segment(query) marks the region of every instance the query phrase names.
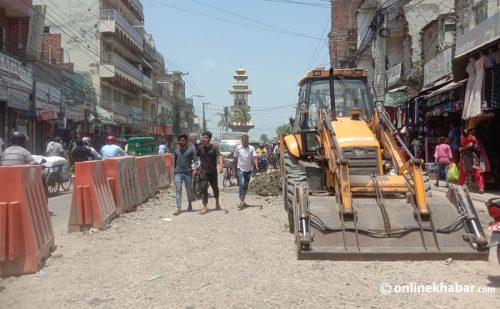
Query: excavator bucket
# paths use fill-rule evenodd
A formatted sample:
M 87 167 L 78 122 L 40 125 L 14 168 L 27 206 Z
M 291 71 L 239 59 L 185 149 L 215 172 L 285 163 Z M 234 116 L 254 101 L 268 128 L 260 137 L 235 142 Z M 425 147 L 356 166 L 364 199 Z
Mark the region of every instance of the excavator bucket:
M 437 196 L 428 198 L 429 216 L 421 216 L 408 197 L 385 198 L 382 203 L 372 198 L 353 198 L 354 215 L 342 215 L 335 196 L 327 196 L 320 194 L 308 193 L 306 188 L 297 186 L 293 206 L 298 259 L 368 260 L 434 260 L 450 258 L 465 260 L 487 260 L 489 252 L 485 238 L 467 191 L 458 186 L 452 187 L 448 193 L 448 198 Z

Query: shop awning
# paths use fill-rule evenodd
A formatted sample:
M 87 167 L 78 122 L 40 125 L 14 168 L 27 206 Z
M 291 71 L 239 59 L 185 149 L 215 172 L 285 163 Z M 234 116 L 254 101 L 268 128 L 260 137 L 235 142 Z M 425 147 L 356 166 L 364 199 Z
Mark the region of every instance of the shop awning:
M 468 58 L 475 53 L 479 52 L 484 48 L 500 40 L 500 12 L 499 12 L 484 21 L 468 32 L 456 39 L 455 55 L 453 63 L 453 72 L 455 81 L 467 78 L 467 74 L 465 69 L 468 62 Z
M 427 99 L 431 98 L 437 95 L 453 90 L 462 86 L 467 82 L 467 78 L 463 80 L 458 82 L 449 83 L 445 85 L 440 88 L 433 91 L 427 95 L 422 96 L 422 98 Z
M 95 109 L 97 116 L 98 117 L 92 121 L 98 123 L 105 125 L 110 125 L 117 126 L 117 124 L 114 120 L 113 122 L 112 116 L 110 112 L 104 108 L 101 107 L 97 105 L 96 104 Z
M 419 95 L 423 95 L 427 93 L 431 92 L 446 86 L 454 81 L 452 79 L 448 79 L 446 80 L 436 82 L 430 86 L 426 87 L 428 88 L 423 88 L 419 93 Z

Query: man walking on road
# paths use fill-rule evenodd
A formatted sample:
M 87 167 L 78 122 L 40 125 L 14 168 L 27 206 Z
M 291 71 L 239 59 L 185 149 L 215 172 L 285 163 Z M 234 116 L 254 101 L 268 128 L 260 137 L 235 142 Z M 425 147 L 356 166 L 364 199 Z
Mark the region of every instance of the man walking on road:
M 55 137 L 53 141 L 49 142 L 46 149 L 46 155 L 49 156 L 59 156 L 64 158 L 65 156 L 63 147 L 61 143 L 61 137 Z
M 247 206 L 245 199 L 248 187 L 252 172 L 252 162 L 257 170 L 258 168 L 257 155 L 255 150 L 253 146 L 249 145 L 249 137 L 246 133 L 241 137 L 242 144 L 237 146 L 234 152 L 234 155 L 237 167 L 237 173 L 239 188 L 239 193 L 240 203 L 238 208 L 241 210 Z
M 182 188 L 182 184 L 184 181 L 186 189 L 188 201 L 188 206 L 187 210 L 192 212 L 192 176 L 195 172 L 192 167 L 195 160 L 195 151 L 194 147 L 189 147 L 187 144 L 188 135 L 182 134 L 178 137 L 179 147 L 175 150 L 174 155 L 175 186 L 176 192 L 176 209 L 172 215 L 179 215 L 181 212 Z
M 208 211 L 208 183 L 212 188 L 216 204 L 215 210 L 220 210 L 218 182 L 217 167 L 217 158 L 219 158 L 220 164 L 220 168 L 219 172 L 223 174 L 223 157 L 220 153 L 219 148 L 215 145 L 211 144 L 212 133 L 208 131 L 202 134 L 203 144 L 198 147 L 196 154 L 200 161 L 199 173 L 200 187 L 202 196 L 203 210 L 199 212 L 205 215 Z

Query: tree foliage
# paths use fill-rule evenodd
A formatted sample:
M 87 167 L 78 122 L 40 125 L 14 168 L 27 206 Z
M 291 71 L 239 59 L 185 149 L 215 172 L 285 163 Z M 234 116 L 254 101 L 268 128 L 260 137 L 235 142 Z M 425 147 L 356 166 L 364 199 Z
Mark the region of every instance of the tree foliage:
M 222 113 L 219 113 L 220 117 L 221 117 L 220 120 L 217 125 L 218 127 L 226 132 L 228 131 L 228 129 L 232 124 L 231 118 L 231 114 L 228 106 L 224 107 L 224 108 Z
M 241 108 L 235 111 L 235 112 L 231 118 L 231 122 L 235 125 L 243 125 L 249 123 L 251 119 L 251 116 L 248 107 L 245 106 Z
M 276 128 L 276 133 L 278 136 L 282 133 L 287 134 L 291 133 L 291 128 L 290 123 L 284 123 Z
M 267 134 L 261 134 L 260 139 L 259 137 L 260 142 L 264 143 L 268 143 L 269 142 L 269 138 L 268 138 Z

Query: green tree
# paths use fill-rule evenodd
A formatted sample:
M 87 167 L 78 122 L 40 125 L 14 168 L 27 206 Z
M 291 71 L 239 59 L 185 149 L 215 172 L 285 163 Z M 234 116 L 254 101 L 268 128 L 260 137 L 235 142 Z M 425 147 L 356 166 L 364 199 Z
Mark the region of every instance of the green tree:
M 282 133 L 287 134 L 291 133 L 291 128 L 290 123 L 284 123 L 276 128 L 276 133 L 278 136 Z
M 269 138 L 268 138 L 267 134 L 261 134 L 260 138 L 258 139 L 263 143 L 267 143 L 269 142 Z
M 231 118 L 231 114 L 228 106 L 224 107 L 223 112 L 218 114 L 222 117 L 221 118 L 217 125 L 220 129 L 225 131 L 226 133 L 228 130 L 228 129 L 232 124 Z
M 242 107 L 236 111 L 231 119 L 232 123 L 236 125 L 241 125 L 249 123 L 251 119 L 251 116 L 248 107 Z

